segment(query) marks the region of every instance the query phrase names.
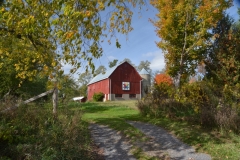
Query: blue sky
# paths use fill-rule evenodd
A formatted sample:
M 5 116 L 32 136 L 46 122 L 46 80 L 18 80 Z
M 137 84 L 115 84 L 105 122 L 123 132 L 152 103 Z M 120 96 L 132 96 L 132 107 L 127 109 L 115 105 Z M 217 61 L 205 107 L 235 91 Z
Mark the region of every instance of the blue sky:
M 108 66 L 108 62 L 114 59 L 118 59 L 119 62 L 126 58 L 130 59 L 135 65 L 139 65 L 140 61 L 147 60 L 151 62 L 151 68 L 153 69 L 164 68 L 164 63 L 163 56 L 160 49 L 156 46 L 155 42 L 159 40 L 155 32 L 155 28 L 148 18 L 154 19 L 157 12 L 157 10 L 148 3 L 138 14 L 139 9 L 134 9 L 134 13 L 132 21 L 132 25 L 133 29 L 127 36 L 119 34 L 117 35 L 119 43 L 121 44 L 121 48 L 116 48 L 114 41 L 110 46 L 108 43 L 103 43 L 102 46 L 104 51 L 103 55 L 100 59 L 96 59 L 94 62 L 97 64 Z
M 106 41 L 102 43 L 102 47 L 104 51 L 102 57 L 94 60 L 94 65 L 95 63 L 96 69 L 99 65 L 103 65 L 108 69 L 108 62 L 114 59 L 118 59 L 119 62 L 126 58 L 130 59 L 135 65 L 139 65 L 140 61 L 148 60 L 151 64 L 150 68 L 154 71 L 163 69 L 165 64 L 164 61 L 164 57 L 161 50 L 157 47 L 155 42 L 161 40 L 157 36 L 155 32 L 155 28 L 149 20 L 149 18 L 156 20 L 156 16 L 157 10 L 148 3 L 141 11 L 141 13 L 137 13 L 140 11 L 137 9 L 135 9 L 132 21 L 132 27 L 135 29 L 127 35 L 116 34 L 118 40 L 121 45 L 121 48 L 116 48 L 115 43 L 115 38 L 110 46 Z M 239 0 L 234 0 L 233 6 L 229 9 L 227 11 L 230 15 L 236 19 L 238 19 L 237 7 L 240 7 L 240 3 Z M 65 66 L 65 72 L 71 67 L 69 66 Z M 79 69 L 79 72 L 83 72 L 85 69 Z
M 164 67 L 165 63 L 164 62 L 164 58 L 161 50 L 156 46 L 155 42 L 161 40 L 157 36 L 155 32 L 155 28 L 151 22 L 149 22 L 149 18 L 156 19 L 157 10 L 149 4 L 145 8 L 141 10 L 141 14 L 139 14 L 137 9 L 135 9 L 136 13 L 135 12 L 132 21 L 132 25 L 134 29 L 133 31 L 129 33 L 127 37 L 124 35 L 117 35 L 121 45 L 120 49 L 116 48 L 114 41 L 111 46 L 107 43 L 102 44 L 104 52 L 103 55 L 100 59 L 95 60 L 96 65 L 101 65 L 108 66 L 108 62 L 114 59 L 121 61 L 125 58 L 130 59 L 135 65 L 139 65 L 140 61 L 144 61 L 147 60 L 151 62 L 151 66 L 150 66 L 152 70 L 160 70 Z M 237 6 L 240 6 L 238 2 L 234 0 L 234 6 L 230 8 L 227 12 L 236 19 L 238 18 L 237 10 Z

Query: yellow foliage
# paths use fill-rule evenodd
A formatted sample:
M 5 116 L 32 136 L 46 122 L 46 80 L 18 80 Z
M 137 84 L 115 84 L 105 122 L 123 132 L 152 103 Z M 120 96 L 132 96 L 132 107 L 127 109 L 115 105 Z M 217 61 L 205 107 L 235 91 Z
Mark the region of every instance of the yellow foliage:
M 160 12 L 156 15 L 159 19 L 157 21 L 153 22 L 157 29 L 157 34 L 160 38 L 162 40 L 156 44 L 162 49 L 165 54 L 166 64 L 166 68 L 170 75 L 174 77 L 179 75 L 185 73 L 187 77 L 193 73 L 197 63 L 203 60 L 203 56 L 197 56 L 200 54 L 196 48 L 202 48 L 207 47 L 206 43 L 211 37 L 209 32 L 212 28 L 216 26 L 217 22 L 221 19 L 224 12 L 222 12 L 231 6 L 231 1 L 219 0 L 202 0 L 190 1 L 178 0 L 180 1 L 172 0 L 151 0 L 152 5 Z
M 91 61 L 89 57 L 94 58 L 99 58 L 102 54 L 101 47 L 98 42 L 103 35 L 103 30 L 110 32 L 112 36 L 117 31 L 123 33 L 127 33 L 131 31 L 131 21 L 132 15 L 131 6 L 135 6 L 137 2 L 140 7 L 143 3 L 143 0 L 136 1 L 120 0 L 122 1 L 112 0 L 108 2 L 99 0 L 93 0 L 77 2 L 78 1 L 64 1 L 60 0 L 48 1 L 28 1 L 27 5 L 21 0 L 14 0 L 12 1 L 4 1 L 0 9 L 1 16 L 0 21 L 1 26 L 0 35 L 6 39 L 6 42 L 0 42 L 1 56 L 2 57 L 11 64 L 17 73 L 17 76 L 23 79 L 28 78 L 30 79 L 35 76 L 36 72 L 48 75 L 56 69 L 60 69 L 54 60 L 60 61 L 64 59 L 73 62 L 78 54 L 84 49 L 86 53 L 82 58 L 87 61 L 87 67 L 94 69 L 94 65 Z M 114 11 L 109 14 L 112 18 L 105 21 L 99 13 L 105 10 L 106 7 L 114 8 Z M 59 50 L 59 45 L 61 48 L 61 56 L 57 57 L 56 51 L 57 53 Z M 76 71 L 75 67 L 72 71 Z

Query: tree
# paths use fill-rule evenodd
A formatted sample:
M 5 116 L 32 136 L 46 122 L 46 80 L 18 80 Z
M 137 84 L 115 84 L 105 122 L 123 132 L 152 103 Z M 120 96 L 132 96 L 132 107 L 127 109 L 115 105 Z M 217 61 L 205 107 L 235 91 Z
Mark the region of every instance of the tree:
M 32 81 L 26 80 L 17 88 L 13 94 L 18 95 L 20 96 L 22 100 L 26 100 L 40 94 L 45 92 L 47 91 L 47 87 L 48 77 L 46 76 L 42 77 L 41 75 L 37 75 Z M 42 98 L 41 99 L 41 100 L 44 99 L 46 100 L 48 98 L 46 97 Z
M 188 0 L 184 1 L 166 0 L 152 0 L 152 4 L 157 8 L 159 12 L 157 15 L 159 19 L 154 24 L 157 29 L 157 34 L 162 40 L 156 44 L 164 51 L 166 64 L 167 73 L 173 77 L 178 77 L 180 86 L 182 83 L 187 82 L 189 76 L 195 73 L 195 70 L 197 66 L 204 58 L 203 54 L 206 47 L 210 44 L 212 35 L 211 30 L 216 26 L 217 22 L 221 19 L 223 15 L 223 11 L 231 6 L 232 0 L 215 0 L 217 1 L 209 0 Z
M 58 84 L 60 89 L 60 98 L 62 99 L 62 103 L 64 100 L 68 100 L 67 101 L 80 94 L 79 89 L 79 87 L 76 82 L 73 78 L 67 75 L 63 75 L 62 74 L 61 79 L 58 80 Z
M 82 85 L 81 87 L 80 85 L 79 91 L 80 95 L 86 97 L 87 97 L 87 85 Z
M 213 45 L 207 50 L 207 54 L 206 58 L 204 62 L 206 65 L 206 73 L 205 80 L 212 80 L 211 82 L 217 84 L 218 88 L 216 92 L 220 100 L 224 107 L 233 107 L 233 108 L 237 105 L 240 98 L 239 92 L 240 90 L 240 74 L 239 76 L 240 70 L 240 31 L 240 27 L 239 23 L 233 23 L 233 19 L 226 15 L 222 20 L 218 22 L 217 26 L 212 31 L 215 36 L 215 40 L 213 41 Z
M 94 72 L 94 76 L 98 75 L 99 74 L 105 74 L 106 70 L 105 66 L 101 65 L 100 65 L 96 71 Z
M 92 74 L 88 72 L 83 72 L 85 73 L 80 74 L 78 81 L 80 83 L 80 87 L 79 89 L 80 95 L 85 96 L 87 96 L 87 85 L 91 80 L 93 77 L 93 75 Z
M 8 36 L 10 37 L 0 37 L 0 82 L 1 80 L 0 89 L 0 97 L 1 97 L 6 94 L 11 94 L 16 95 L 17 90 L 21 89 L 22 86 L 26 85 L 25 83 L 34 85 L 35 82 L 32 83 L 28 81 L 34 81 L 38 79 L 46 77 L 46 75 L 39 75 L 39 73 L 44 73 L 44 64 L 39 63 L 37 59 L 37 55 L 32 52 L 34 51 L 29 51 L 28 53 L 24 54 L 22 52 L 29 49 L 34 49 L 31 45 L 23 43 L 23 41 L 22 41 L 17 38 L 13 36 Z M 49 59 L 49 63 L 51 62 L 52 56 L 45 56 L 47 57 L 44 57 Z
M 156 70 L 152 72 L 151 75 L 151 84 L 154 84 L 155 83 L 155 79 L 156 75 L 162 73 L 160 70 Z
M 87 72 L 83 72 L 85 73 L 81 73 L 79 77 L 78 81 L 80 84 L 81 85 L 87 85 L 91 80 L 93 78 L 91 73 Z
M 150 67 L 150 63 L 151 64 L 148 60 L 144 61 L 141 61 L 139 65 L 137 67 L 138 71 L 141 71 L 143 68 L 149 72 L 149 74 L 151 74 L 151 70 L 152 71 Z
M 94 0 L 85 1 L 79 0 L 71 0 L 67 1 L 57 0 L 47 0 L 41 1 L 35 0 L 31 1 L 21 0 L 4 1 L 0 0 L 0 36 L 5 42 L 1 41 L 0 46 L 0 58 L 5 57 L 10 60 L 15 60 L 12 64 L 21 83 L 26 79 L 30 80 L 40 72 L 43 74 L 56 79 L 55 75 L 62 75 L 63 71 L 60 65 L 62 61 L 70 64 L 74 67 L 70 70 L 72 74 L 87 61 L 86 72 L 90 67 L 93 71 L 95 68 L 93 61 L 94 58 L 98 58 L 102 55 L 103 51 L 100 44 L 100 41 L 113 37 L 116 32 L 126 34 L 132 30 L 131 21 L 133 12 L 130 10 L 131 6 L 135 7 L 137 4 L 142 5 L 144 0 L 134 0 L 130 1 L 124 0 L 102 0 L 104 1 Z M 104 21 L 101 14 L 108 9 L 107 13 L 108 19 Z M 118 40 L 116 39 L 116 46 L 120 47 Z M 2 65 L 0 65 L 0 71 L 3 70 Z M 11 44 L 17 44 L 16 46 Z
M 13 55 L 20 60 L 24 60 L 25 64 L 18 60 L 15 64 L 15 69 L 17 72 L 18 77 L 24 79 L 34 77 L 36 71 L 28 69 L 30 60 L 27 57 L 34 57 L 36 58 L 31 60 L 39 64 L 43 65 L 44 73 L 49 74 L 61 68 L 57 64 L 62 61 L 64 61 L 73 65 L 71 72 L 82 66 L 82 62 L 88 61 L 86 69 L 90 68 L 94 70 L 93 58 L 99 58 L 102 54 L 103 51 L 100 45 L 99 41 L 106 39 L 106 34 L 109 33 L 111 38 L 117 32 L 124 34 L 126 34 L 132 30 L 131 24 L 132 12 L 130 8 L 138 4 L 142 5 L 144 1 L 139 1 L 135 0 L 131 1 L 106 0 L 102 1 L 95 0 L 85 1 L 74 0 L 66 1 L 59 0 L 47 1 L 35 1 L 15 0 L 11 1 L 1 1 L 0 16 L 0 36 L 9 41 L 14 38 L 19 40 L 22 48 L 13 52 L 9 52 L 10 45 L 1 46 L 0 55 Z M 103 21 L 102 17 L 99 13 L 108 9 L 108 17 L 109 21 Z M 116 46 L 120 45 L 116 38 Z M 19 53 L 24 52 L 24 54 Z
M 116 66 L 116 65 L 118 61 L 119 60 L 115 59 L 114 60 L 109 62 L 109 68 L 113 68 L 112 67 Z
M 166 84 L 170 86 L 171 85 L 173 85 L 173 82 L 170 76 L 166 74 L 160 73 L 162 74 L 157 74 L 155 77 L 155 82 L 158 86 L 159 85 L 162 83 Z
M 131 60 L 127 58 L 123 59 L 125 60 L 119 62 L 119 64 L 120 64 L 126 61 L 127 62 L 133 66 L 135 68 L 137 68 L 135 64 L 133 64 Z
M 233 19 L 228 16 L 230 15 L 225 15 L 222 20 L 218 22 L 217 26 L 212 31 L 215 36 L 215 41 L 214 39 L 213 45 L 208 48 L 206 58 L 204 62 L 206 65 L 206 72 L 207 70 L 206 78 L 210 79 L 211 78 L 220 85 L 222 85 L 226 84 L 230 85 L 238 83 L 240 79 L 239 74 L 240 64 L 239 66 L 240 56 L 239 52 L 240 48 L 239 46 L 240 44 L 240 36 L 239 32 L 240 30 L 240 26 L 236 24 L 233 23 Z

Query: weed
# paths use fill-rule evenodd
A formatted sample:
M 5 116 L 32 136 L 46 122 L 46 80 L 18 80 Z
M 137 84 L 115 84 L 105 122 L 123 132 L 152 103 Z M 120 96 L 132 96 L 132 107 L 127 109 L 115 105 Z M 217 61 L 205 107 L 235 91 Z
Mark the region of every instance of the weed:
M 94 155 L 91 149 L 92 143 L 90 139 L 88 128 L 88 124 L 81 119 L 82 115 L 81 111 L 72 111 L 65 108 L 58 110 L 59 118 L 55 119 L 52 115 L 48 108 L 37 107 L 29 106 L 20 106 L 17 110 L 4 114 L 0 115 L 0 159 L 55 159 L 95 159 Z

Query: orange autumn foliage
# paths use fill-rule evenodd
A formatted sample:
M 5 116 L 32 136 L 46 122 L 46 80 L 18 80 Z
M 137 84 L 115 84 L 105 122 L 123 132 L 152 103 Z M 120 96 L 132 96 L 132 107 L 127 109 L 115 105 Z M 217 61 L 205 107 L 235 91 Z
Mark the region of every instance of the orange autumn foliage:
M 173 83 L 173 82 L 170 76 L 166 74 L 157 74 L 155 77 L 155 81 L 157 85 L 158 83 L 158 85 L 162 83 L 167 83 L 165 84 L 172 85 Z

